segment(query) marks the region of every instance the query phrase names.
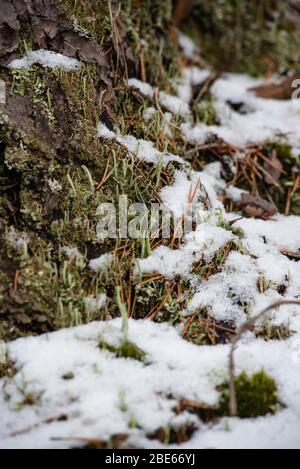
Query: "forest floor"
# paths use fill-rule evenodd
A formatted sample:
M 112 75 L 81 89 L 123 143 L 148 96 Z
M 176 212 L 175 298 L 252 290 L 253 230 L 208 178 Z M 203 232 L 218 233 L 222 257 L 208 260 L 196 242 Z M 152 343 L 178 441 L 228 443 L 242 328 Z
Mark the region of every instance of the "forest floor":
M 247 331 L 235 352 L 239 417 L 230 417 L 228 392 L 230 343 L 239 328 L 249 319 L 274 302 L 300 299 L 300 217 L 295 214 L 299 210 L 300 100 L 276 100 L 257 97 L 251 89 L 264 84 L 265 80 L 234 74 L 216 75 L 212 69 L 200 67 L 197 48 L 187 37 L 179 36 L 183 57 L 187 64 L 176 82 L 173 95 L 135 79 L 128 80 L 128 91 L 137 97 L 143 109 L 139 124 L 148 130 L 149 140 L 99 122 L 98 133 L 100 141 L 124 148 L 130 156 L 153 166 L 159 180 L 172 162 L 175 168 L 169 183 L 157 184 L 160 200 L 179 222 L 186 214 L 186 203 L 198 212 L 192 228 L 179 243 L 174 235 L 170 242 L 146 248 L 132 266 L 132 280 L 137 286 L 136 303 L 141 310 L 151 297 L 161 295 L 161 301 L 140 320 L 134 319 L 132 302 L 123 300 L 127 293 L 122 286 L 117 291 L 117 301 L 122 317 L 61 330 L 36 337 L 25 337 L 7 344 L 6 365 L 2 365 L 0 409 L 0 448 L 71 448 L 75 447 L 156 448 L 291 448 L 300 447 L 300 305 L 285 305 L 269 313 Z M 66 63 L 62 57 L 35 54 L 10 67 L 31 66 L 34 61 L 48 67 L 59 66 L 75 68 L 79 63 Z M 103 275 L 109 275 L 116 262 L 113 252 L 90 259 L 86 268 Z M 106 291 L 85 300 L 90 309 L 108 308 Z M 15 249 L 25 249 L 27 240 L 11 231 L 8 236 Z M 82 255 L 75 248 L 67 253 L 80 264 Z M 173 142 L 174 153 L 164 149 L 164 141 Z M 207 151 L 205 164 L 199 163 L 198 153 Z M 186 149 L 182 155 L 176 141 L 185 141 Z M 209 89 L 210 95 L 202 104 L 201 98 Z M 162 279 L 168 289 L 160 291 Z

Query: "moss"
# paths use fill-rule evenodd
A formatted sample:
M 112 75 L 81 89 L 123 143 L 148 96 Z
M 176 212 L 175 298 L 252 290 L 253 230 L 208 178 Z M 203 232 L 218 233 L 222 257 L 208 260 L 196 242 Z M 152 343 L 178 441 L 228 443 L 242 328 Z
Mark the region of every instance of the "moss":
M 170 87 L 170 79 L 176 75 L 178 67 L 176 46 L 169 38 L 171 11 L 171 0 L 165 3 L 132 1 L 103 3 L 96 0 L 83 1 L 63 0 L 63 4 L 77 31 L 82 35 L 94 37 L 105 52 L 111 70 L 110 77 L 97 65 L 86 65 L 72 72 L 35 66 L 30 70 L 8 71 L 0 69 L 0 75 L 10 87 L 7 103 L 8 115 L 1 119 L 0 138 L 0 177 L 5 189 L 0 195 L 0 215 L 7 232 L 13 227 L 19 233 L 25 233 L 30 241 L 25 257 L 6 243 L 5 233 L 1 234 L 0 241 L 3 254 L 0 263 L 0 299 L 2 315 L 1 334 L 10 339 L 29 334 L 35 334 L 107 317 L 107 309 L 92 314 L 85 309 L 84 297 L 95 297 L 105 291 L 110 299 L 110 313 L 112 317 L 119 315 L 114 293 L 116 285 L 123 285 L 128 290 L 132 288 L 130 275 L 134 258 L 147 255 L 153 246 L 144 240 L 132 241 L 112 240 L 102 241 L 97 238 L 96 229 L 99 218 L 96 214 L 97 207 L 102 203 L 118 204 L 119 195 L 128 194 L 129 204 L 159 202 L 159 193 L 162 187 L 172 184 L 174 169 L 171 165 L 165 169 L 154 167 L 134 158 L 116 144 L 98 139 L 96 125 L 103 114 L 116 123 L 122 131 L 156 141 L 159 133 L 155 128 L 142 128 L 141 103 L 125 88 L 123 80 L 127 73 L 142 77 L 146 73 L 147 79 L 163 87 Z M 104 274 L 94 274 L 88 267 L 88 261 L 108 252 L 116 253 L 115 269 Z M 82 265 L 61 255 L 64 248 L 77 248 L 82 256 Z M 20 56 L 32 48 L 26 31 L 21 31 L 24 36 L 19 49 Z M 161 150 L 171 151 L 171 141 L 160 138 L 158 145 Z M 107 169 L 110 176 L 101 189 L 95 190 Z M 115 83 L 115 100 L 109 84 L 112 78 Z M 131 116 L 133 124 L 124 119 L 124 115 Z M 115 42 L 118 34 L 122 42 Z M 170 300 L 169 309 L 173 308 Z
M 241 418 L 254 418 L 267 415 L 268 414 L 275 414 L 279 404 L 276 382 L 262 370 L 261 372 L 248 376 L 245 371 L 237 377 L 235 381 L 238 407 L 238 416 Z M 229 385 L 227 381 L 218 388 L 221 393 L 219 404 L 219 416 L 230 416 L 229 407 Z
M 230 321 L 222 321 L 218 322 L 211 318 L 206 309 L 204 309 L 200 317 L 200 311 L 199 316 L 189 323 L 187 323 L 188 327 L 185 328 L 184 339 L 195 344 L 199 346 L 214 346 L 218 344 L 223 344 L 230 343 L 235 333 L 235 326 L 234 322 Z
M 291 146 L 285 143 L 279 142 L 272 142 L 267 144 L 264 148 L 265 152 L 269 153 L 275 150 L 280 161 L 291 160 L 293 159 L 292 150 Z
M 231 223 L 225 219 L 222 210 L 216 210 L 217 222 L 217 226 L 226 230 L 232 233 L 241 239 L 245 238 L 245 234 L 242 228 L 235 227 L 234 224 Z M 239 246 L 239 251 L 241 248 L 241 246 Z
M 1 177 L 8 188 L 15 185 L 15 189 L 1 195 L 0 201 L 1 215 L 9 226 L 12 222 L 19 231 L 24 231 L 30 239 L 30 247 L 26 260 L 4 243 L 6 262 L 3 266 L 0 299 L 5 318 L 0 328 L 4 336 L 9 333 L 9 339 L 32 333 L 38 333 L 107 317 L 105 311 L 92 315 L 86 312 L 83 299 L 87 296 L 95 297 L 102 291 L 113 292 L 115 286 L 129 279 L 133 256 L 141 256 L 140 244 L 134 241 L 126 243 L 126 252 L 122 247 L 118 261 L 118 269 L 109 276 L 93 275 L 87 267 L 88 260 L 121 247 L 120 240 L 111 240 L 101 243 L 96 236 L 97 217 L 96 210 L 100 203 L 111 202 L 117 206 L 119 194 L 128 194 L 130 203 L 159 201 L 158 192 L 171 178 L 171 169 L 161 171 L 159 176 L 154 168 L 128 155 L 126 151 L 118 146 L 100 141 L 97 135 L 96 126 L 100 115 L 99 96 L 101 89 L 100 71 L 94 66 L 88 66 L 79 71 L 68 73 L 61 71 L 35 68 L 27 74 L 20 74 L 13 79 L 12 95 L 17 91 L 22 95 L 19 99 L 30 101 L 26 125 L 36 125 L 37 132 L 17 132 L 13 125 L 1 128 Z M 84 261 L 82 266 L 63 258 L 60 253 L 64 247 L 77 248 L 82 254 Z M 109 160 L 109 180 L 98 192 L 94 189 L 102 178 Z M 15 279 L 18 271 L 18 283 L 15 296 L 9 294 Z M 117 308 L 113 302 L 111 310 L 113 316 L 118 315 Z M 47 120 L 40 130 L 41 112 Z M 55 124 L 46 108 L 46 104 L 55 118 Z M 13 209 L 17 216 L 11 221 L 10 216 Z M 45 92 L 36 92 L 35 87 Z M 110 295 L 114 303 L 114 293 Z
M 90 34 L 103 48 L 109 52 L 107 56 L 111 67 L 114 71 L 114 77 L 116 81 L 122 77 L 122 72 L 126 75 L 140 77 L 156 84 L 162 83 L 170 85 L 170 79 L 178 73 L 178 50 L 175 43 L 171 41 L 169 35 L 171 27 L 172 1 L 168 0 L 162 3 L 158 0 L 147 1 L 139 0 L 126 0 L 122 2 L 111 0 L 104 3 L 98 0 L 64 0 L 63 2 L 66 10 L 72 17 L 75 24 L 84 30 L 83 34 Z
M 178 294 L 176 287 L 172 288 L 172 282 L 164 278 L 160 278 L 152 281 L 151 279 L 144 279 L 142 283 L 135 284 L 135 307 L 133 315 L 135 319 L 145 318 L 152 313 L 157 312 L 155 319 L 158 322 L 169 322 L 176 325 L 180 319 L 180 314 L 184 307 L 185 302 L 184 293 L 183 295 L 184 288 L 181 282 L 179 280 L 178 287 L 181 294 Z
M 199 102 L 198 103 L 196 99 L 194 105 L 193 103 L 196 124 L 200 122 L 206 125 L 210 126 L 215 125 L 219 125 L 219 121 L 217 112 L 214 106 L 213 98 L 209 97 L 206 99 Z
M 212 260 L 208 262 L 204 259 L 201 259 L 195 263 L 194 263 L 192 272 L 202 278 L 206 280 L 210 277 L 220 272 L 225 264 L 227 259 L 231 252 L 237 251 L 238 252 L 243 253 L 244 251 L 242 244 L 235 241 L 229 241 L 226 245 L 222 247 L 217 251 Z
M 208 0 L 196 0 L 193 13 L 186 23 L 185 27 L 186 31 L 194 30 L 194 35 L 199 41 L 205 57 L 219 69 L 232 70 L 240 72 L 246 72 L 256 76 L 270 71 L 297 68 L 300 56 L 298 47 L 300 30 L 296 20 L 292 22 L 288 12 L 289 0 L 256 0 L 249 2 L 234 0 L 217 0 L 213 3 Z
M 0 379 L 4 378 L 8 378 L 10 379 L 14 377 L 16 373 L 16 370 L 14 365 L 12 361 L 8 360 L 7 359 L 6 363 L 1 363 L 0 361 Z M 1 330 L 0 332 L 1 334 Z
M 266 323 L 256 330 L 255 333 L 256 337 L 260 338 L 266 341 L 270 341 L 272 340 L 279 341 L 286 340 L 293 336 L 295 332 L 291 330 L 290 324 L 274 325 L 271 324 L 267 322 Z
M 125 358 L 132 359 L 137 361 L 144 362 L 146 357 L 146 353 L 135 344 L 127 340 L 122 342 L 120 346 L 113 346 L 109 344 L 102 339 L 99 344 L 99 348 L 102 350 L 107 350 L 112 353 L 118 358 Z

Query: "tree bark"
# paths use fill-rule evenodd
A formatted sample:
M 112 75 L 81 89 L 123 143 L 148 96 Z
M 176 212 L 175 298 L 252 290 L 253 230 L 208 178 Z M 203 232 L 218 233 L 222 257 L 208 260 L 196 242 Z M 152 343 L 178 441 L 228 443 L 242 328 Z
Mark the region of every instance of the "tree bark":
M 182 22 L 190 13 L 193 7 L 193 0 L 177 0 L 175 9 L 173 17 L 173 21 L 176 26 L 179 26 Z

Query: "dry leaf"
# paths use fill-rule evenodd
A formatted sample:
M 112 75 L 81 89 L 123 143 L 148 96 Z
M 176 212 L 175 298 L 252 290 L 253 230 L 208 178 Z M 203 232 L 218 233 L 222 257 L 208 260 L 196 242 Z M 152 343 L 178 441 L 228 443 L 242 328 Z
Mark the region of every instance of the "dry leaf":
M 293 94 L 295 90 L 292 85 L 295 80 L 300 79 L 300 73 L 297 73 L 292 76 L 286 79 L 282 82 L 278 84 L 274 83 L 270 83 L 256 87 L 250 89 L 249 91 L 253 91 L 259 98 L 269 99 L 286 100 L 291 99 Z
M 278 158 L 276 150 L 273 150 L 270 159 L 270 163 L 269 163 L 265 161 L 264 165 L 264 169 L 265 169 L 267 174 L 264 175 L 265 182 L 270 185 L 273 185 L 275 181 L 276 182 L 279 183 L 279 180 L 283 172 L 283 166 L 281 162 Z M 270 176 L 267 175 L 269 174 Z
M 291 260 L 300 261 L 300 250 L 296 252 L 291 251 L 287 249 L 282 249 L 280 252 Z
M 259 197 L 252 196 L 247 194 L 243 194 L 241 198 L 240 206 L 247 217 L 254 218 L 260 218 L 265 220 L 273 216 L 278 212 L 276 206 L 265 200 Z

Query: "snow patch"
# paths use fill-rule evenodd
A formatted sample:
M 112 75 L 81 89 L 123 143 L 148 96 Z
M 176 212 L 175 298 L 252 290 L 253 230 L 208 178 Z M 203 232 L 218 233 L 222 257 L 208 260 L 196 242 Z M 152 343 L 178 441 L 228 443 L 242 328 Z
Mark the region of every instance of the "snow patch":
M 67 71 L 71 71 L 79 69 L 83 65 L 77 59 L 71 58 L 63 55 L 59 53 L 53 51 L 43 50 L 39 50 L 30 52 L 22 58 L 13 60 L 8 66 L 8 68 L 13 69 L 30 69 L 34 64 L 38 64 L 44 67 L 47 67 L 52 69 L 59 68 L 63 69 Z

